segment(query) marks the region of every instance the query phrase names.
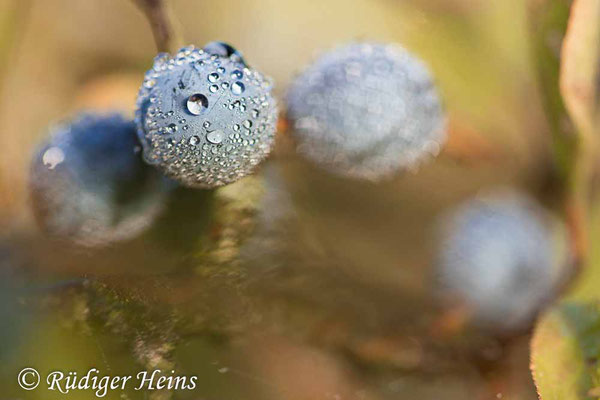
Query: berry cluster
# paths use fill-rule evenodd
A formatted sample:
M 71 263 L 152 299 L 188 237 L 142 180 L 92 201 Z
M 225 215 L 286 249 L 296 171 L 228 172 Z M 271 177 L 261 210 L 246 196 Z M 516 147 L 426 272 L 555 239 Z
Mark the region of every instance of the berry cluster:
M 56 236 L 89 246 L 108 244 L 135 236 L 150 224 L 161 209 L 169 189 L 176 183 L 187 187 L 215 188 L 232 183 L 249 174 L 268 156 L 274 144 L 278 113 L 271 80 L 247 64 L 240 52 L 226 43 L 212 42 L 201 48 L 191 46 L 180 49 L 175 55 L 159 54 L 144 79 L 138 94 L 135 121 L 129 121 L 116 114 L 104 115 L 84 114 L 54 129 L 50 138 L 33 157 L 31 171 L 31 192 L 36 216 L 42 227 Z M 326 53 L 297 78 L 289 90 L 287 114 L 291 121 L 299 152 L 330 172 L 351 177 L 377 180 L 413 166 L 427 154 L 438 152 L 445 135 L 445 122 L 439 98 L 426 67 L 400 46 L 375 43 L 354 43 Z
M 71 121 L 53 128 L 50 137 L 34 155 L 31 167 L 31 191 L 35 214 L 41 226 L 56 236 L 87 246 L 100 246 L 131 238 L 150 226 L 177 184 L 187 187 L 213 189 L 230 184 L 252 173 L 269 154 L 275 143 L 278 118 L 278 105 L 272 93 L 272 81 L 247 63 L 239 51 L 222 42 L 211 42 L 203 48 L 185 47 L 173 55 L 159 54 L 145 76 L 137 97 L 135 118 L 132 122 L 117 114 L 100 115 L 85 113 Z M 439 152 L 446 135 L 446 117 L 432 77 L 423 63 L 398 45 L 367 42 L 349 44 L 324 54 L 295 79 L 287 92 L 285 113 L 299 153 L 326 171 L 349 178 L 377 181 L 413 168 L 429 156 Z M 530 200 L 512 194 L 498 196 L 490 201 L 473 200 L 448 218 L 437 272 L 442 292 L 467 307 L 478 324 L 502 330 L 514 330 L 526 325 L 557 284 L 559 276 L 548 226 Z

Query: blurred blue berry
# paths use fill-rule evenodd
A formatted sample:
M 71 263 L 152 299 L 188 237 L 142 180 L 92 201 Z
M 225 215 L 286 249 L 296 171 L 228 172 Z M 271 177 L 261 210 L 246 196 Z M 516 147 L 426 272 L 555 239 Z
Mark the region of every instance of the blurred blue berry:
M 440 287 L 446 299 L 450 298 L 459 302 L 472 314 L 473 321 L 478 325 L 498 331 L 512 331 L 526 327 L 545 302 L 550 299 L 559 280 L 564 259 L 562 241 L 556 240 L 551 222 L 532 200 L 515 192 L 497 192 L 488 198 L 480 198 L 469 201 L 448 217 L 445 221 L 440 258 L 437 271 Z
M 445 138 L 445 119 L 440 100 L 426 66 L 398 45 L 370 43 L 352 43 L 324 54 L 304 71 L 292 84 L 287 95 L 287 111 L 298 145 L 299 152 L 317 164 L 336 174 L 370 180 L 379 180 L 399 171 L 415 167 L 427 155 L 437 155 Z
M 183 48 L 172 58 L 163 53 L 155 59 L 153 68 L 147 72 L 138 96 L 136 118 L 138 134 L 143 146 L 144 159 L 149 163 L 158 167 L 168 176 L 189 187 L 211 188 L 229 184 L 249 174 L 269 153 L 273 144 L 277 118 L 277 107 L 271 92 L 272 85 L 270 80 L 257 71 L 247 66 L 240 53 L 232 47 L 221 42 L 211 42 L 204 50 L 191 47 Z
M 43 143 L 33 157 L 30 174 L 30 187 L 34 213 L 41 227 L 50 234 L 87 246 L 98 246 L 134 237 L 150 225 L 161 210 L 170 184 L 160 173 L 144 163 L 139 155 L 139 146 L 133 121 L 126 120 L 118 114 L 100 115 L 84 113 L 73 121 L 53 128 L 49 140 Z

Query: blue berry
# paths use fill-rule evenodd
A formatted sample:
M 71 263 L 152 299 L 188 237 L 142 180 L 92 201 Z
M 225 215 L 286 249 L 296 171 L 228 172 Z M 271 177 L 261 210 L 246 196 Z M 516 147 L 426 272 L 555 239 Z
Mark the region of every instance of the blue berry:
M 387 177 L 400 170 L 414 168 L 419 161 L 429 154 L 437 154 L 445 137 L 445 118 L 439 98 L 427 68 L 417 59 L 397 45 L 374 43 L 353 43 L 336 49 L 323 55 L 303 72 L 292 84 L 287 95 L 288 114 L 298 145 L 298 150 L 309 159 L 336 174 L 363 179 L 378 180 Z
M 154 218 L 161 210 L 170 185 L 160 173 L 143 163 L 139 154 L 139 146 L 133 121 L 126 120 L 118 114 L 100 115 L 84 113 L 73 121 L 54 128 L 49 139 L 41 145 L 32 160 L 30 182 L 31 195 L 35 216 L 42 228 L 53 235 L 87 246 L 98 246 L 134 237 L 151 224 Z
M 277 118 L 277 107 L 271 92 L 271 81 L 255 70 L 247 66 L 240 53 L 230 46 L 220 42 L 212 42 L 203 50 L 192 47 L 183 48 L 173 57 L 163 54 L 156 58 L 152 69 L 147 72 L 138 96 L 136 118 L 139 138 L 143 145 L 144 160 L 156 166 L 166 174 L 186 186 L 192 187 L 211 188 L 229 184 L 251 173 L 254 169 L 269 153 L 273 144 Z
M 474 322 L 482 326 L 501 331 L 519 330 L 530 323 L 535 314 L 550 296 L 559 279 L 562 257 L 558 257 L 561 247 L 559 241 L 554 240 L 550 222 L 529 198 L 510 192 L 495 193 L 487 199 L 483 198 L 469 201 L 447 218 L 437 273 L 442 291 L 445 295 L 462 303 L 472 315 Z

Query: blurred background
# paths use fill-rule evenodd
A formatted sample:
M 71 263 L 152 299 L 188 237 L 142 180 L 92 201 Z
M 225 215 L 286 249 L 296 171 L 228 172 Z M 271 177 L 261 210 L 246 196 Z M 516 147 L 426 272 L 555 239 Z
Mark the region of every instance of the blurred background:
M 0 251 L 9 274 L 16 307 L 8 307 L 0 329 L 7 331 L 0 369 L 0 398 L 47 399 L 47 390 L 21 391 L 15 383 L 19 369 L 31 365 L 43 370 L 85 370 L 92 367 L 121 374 L 153 365 L 200 376 L 197 391 L 186 393 L 109 393 L 106 398 L 281 399 L 536 399 L 528 368 L 528 333 L 506 340 L 478 331 L 445 336 L 430 280 L 436 249 L 435 221 L 445 210 L 480 191 L 500 185 L 520 186 L 552 209 L 549 130 L 540 100 L 527 15 L 540 1 L 504 0 L 300 0 L 172 0 L 172 10 L 186 41 L 200 46 L 212 40 L 223 40 L 241 49 L 249 63 L 276 80 L 275 95 L 282 100 L 292 78 L 322 52 L 352 40 L 368 39 L 402 44 L 430 65 L 448 113 L 450 134 L 447 147 L 436 160 L 384 184 L 353 182 L 320 172 L 293 154 L 286 132 L 279 133 L 276 152 L 258 171 L 267 191 L 257 208 L 257 230 L 240 252 L 248 269 L 223 273 L 199 266 L 209 195 L 182 189 L 156 226 L 143 236 L 117 247 L 95 250 L 73 248 L 40 235 L 30 210 L 27 186 L 30 156 L 51 125 L 83 109 L 120 110 L 132 116 L 137 90 L 156 52 L 148 22 L 131 0 L 0 0 Z M 547 46 L 558 54 L 561 39 L 549 37 Z M 188 332 L 178 329 L 180 319 L 195 320 Z M 179 274 L 192 268 L 198 277 L 188 282 Z M 65 398 L 94 398 L 92 392 L 78 392 Z M 283 220 L 284 232 L 268 224 Z

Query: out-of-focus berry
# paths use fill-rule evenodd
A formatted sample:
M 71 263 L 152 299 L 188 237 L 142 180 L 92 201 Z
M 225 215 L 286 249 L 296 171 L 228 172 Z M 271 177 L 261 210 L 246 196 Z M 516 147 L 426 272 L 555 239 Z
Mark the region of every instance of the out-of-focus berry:
M 158 167 L 166 174 L 186 186 L 208 188 L 216 187 L 231 183 L 249 174 L 269 153 L 273 144 L 277 118 L 277 107 L 271 94 L 272 82 L 260 73 L 246 65 L 240 53 L 230 46 L 220 42 L 212 42 L 204 50 L 191 47 L 182 48 L 173 58 L 163 53 L 155 59 L 153 68 L 147 72 L 138 96 L 136 118 L 139 137 L 143 145 L 144 159 L 149 163 Z
M 413 168 L 426 156 L 437 154 L 445 137 L 445 118 L 437 92 L 426 66 L 398 45 L 374 43 L 352 43 L 324 54 L 298 77 L 290 88 L 287 97 L 287 114 L 291 121 L 300 152 L 309 159 L 336 174 L 363 179 L 378 180 L 401 170 Z
M 540 308 L 549 300 L 560 277 L 561 268 L 565 262 L 563 241 L 555 239 L 561 235 L 554 235 L 551 222 L 532 200 L 519 194 L 509 191 L 496 193 L 487 198 L 479 198 L 469 201 L 445 219 L 440 258 L 437 266 L 438 280 L 445 299 L 456 300 L 466 308 L 476 324 L 497 331 L 511 331 L 521 329 L 527 326 Z
M 118 114 L 98 115 L 85 112 L 71 122 L 57 126 L 52 130 L 50 138 L 42 144 L 33 157 L 30 174 L 30 187 L 34 213 L 41 227 L 50 234 L 87 246 L 99 246 L 134 237 L 150 225 L 162 208 L 165 197 L 171 184 L 157 171 L 143 163 L 139 154 L 139 146 L 133 121 L 126 120 Z

